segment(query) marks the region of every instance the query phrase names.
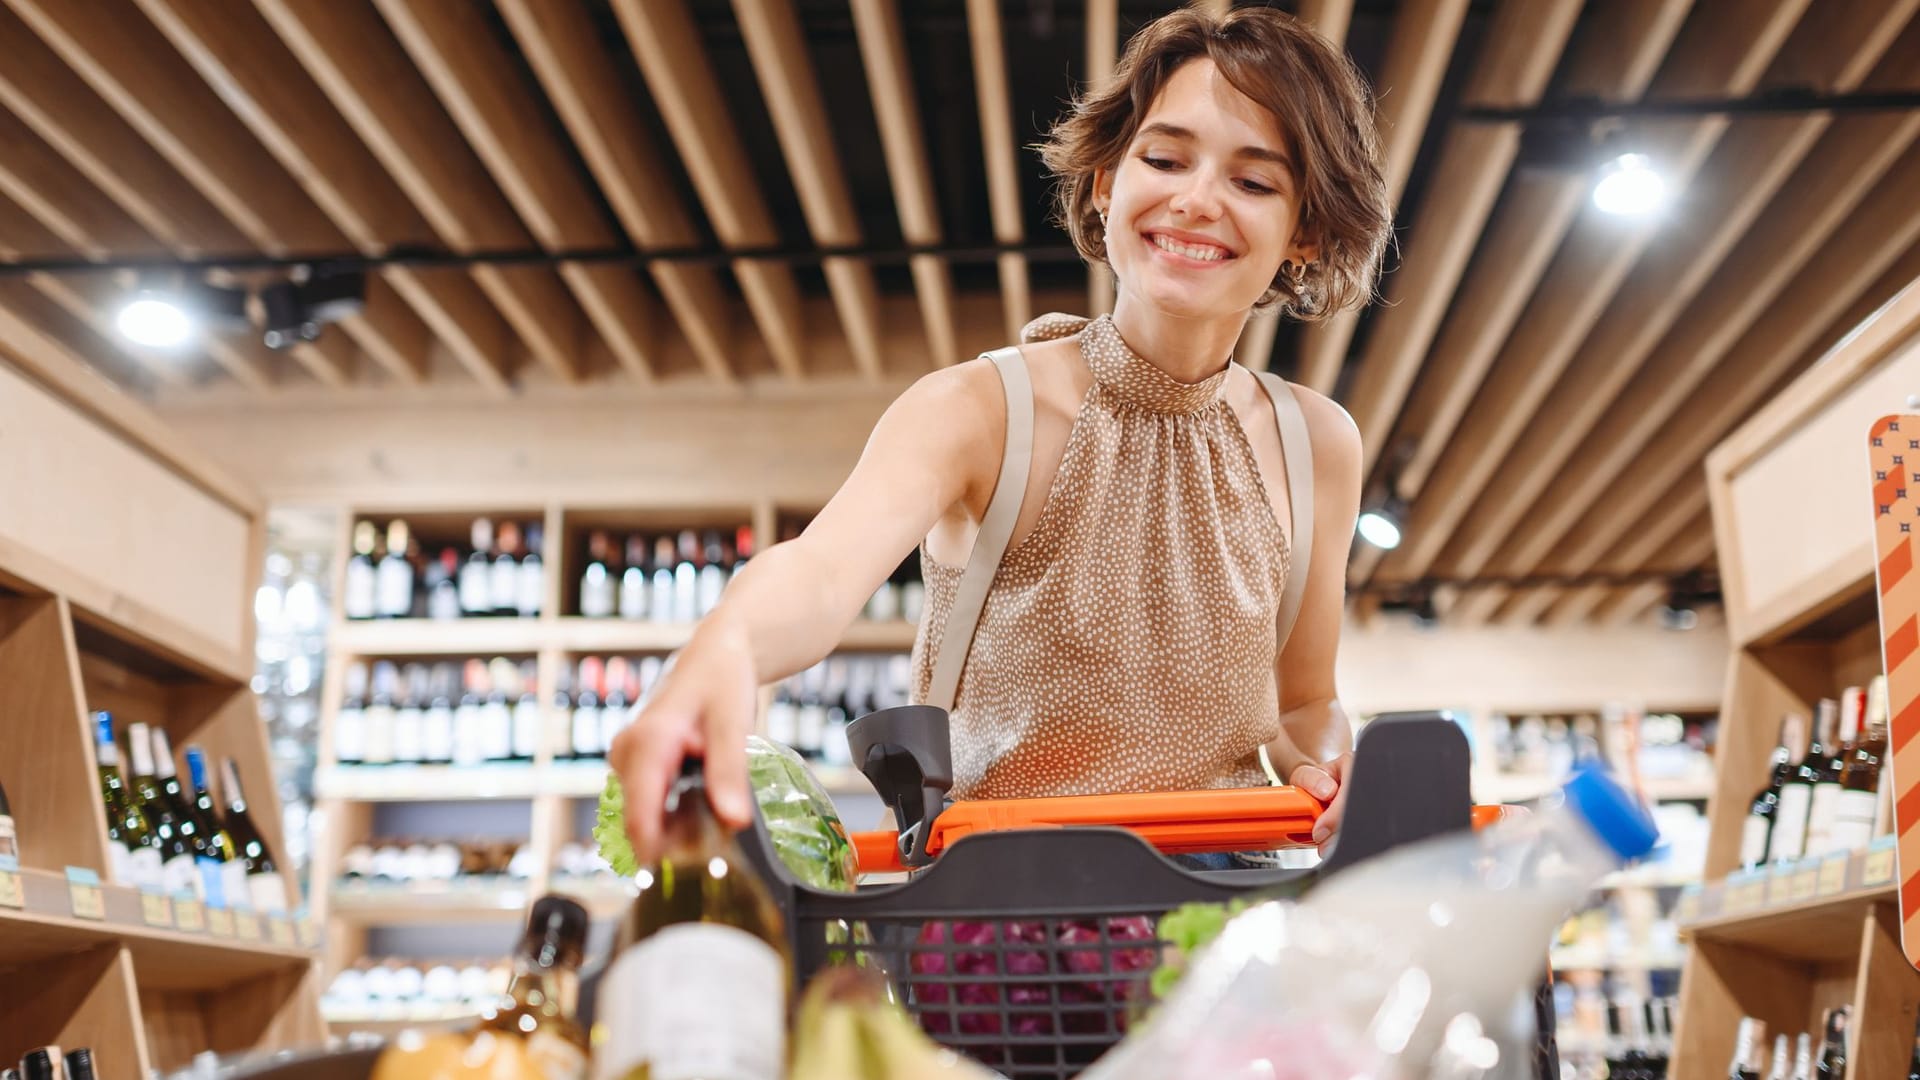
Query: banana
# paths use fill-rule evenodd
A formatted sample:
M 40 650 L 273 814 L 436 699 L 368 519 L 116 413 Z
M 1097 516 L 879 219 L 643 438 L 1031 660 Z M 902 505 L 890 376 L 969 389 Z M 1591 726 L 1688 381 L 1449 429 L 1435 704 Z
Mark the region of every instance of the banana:
M 828 967 L 815 976 L 803 996 L 796 1020 L 788 1080 L 990 1080 L 995 1075 L 931 1041 L 904 1010 L 888 998 L 884 984 L 869 971 L 847 967 Z
M 881 1064 L 882 1070 L 868 1074 L 869 1080 L 984 1080 L 995 1075 L 965 1058 L 931 1041 L 905 1011 L 884 1003 L 864 1011 L 861 1018 L 863 1031 Z

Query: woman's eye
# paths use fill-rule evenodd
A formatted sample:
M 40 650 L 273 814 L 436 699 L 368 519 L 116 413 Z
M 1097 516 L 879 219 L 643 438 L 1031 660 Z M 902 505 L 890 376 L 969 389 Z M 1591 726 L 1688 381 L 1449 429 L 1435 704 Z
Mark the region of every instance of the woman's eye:
M 1141 155 L 1140 160 L 1159 171 L 1167 171 L 1175 167 L 1176 163 L 1170 159 L 1161 158 L 1150 155 Z
M 1244 189 L 1256 194 L 1271 194 L 1275 193 L 1275 189 L 1255 180 L 1243 180 L 1241 183 Z

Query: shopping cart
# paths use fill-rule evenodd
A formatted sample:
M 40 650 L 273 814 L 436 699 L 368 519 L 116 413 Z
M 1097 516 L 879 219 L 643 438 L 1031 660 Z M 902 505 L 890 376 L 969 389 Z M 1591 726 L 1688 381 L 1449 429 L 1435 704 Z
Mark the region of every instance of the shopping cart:
M 853 961 L 886 973 L 901 1001 L 933 1038 L 1017 1080 L 1062 1080 L 1075 1075 L 1123 1036 L 1127 1022 L 1146 1002 L 1146 983 L 1161 948 L 1154 931 L 1160 916 L 1187 902 L 1299 894 L 1316 880 L 1395 846 L 1471 826 L 1470 751 L 1459 725 L 1438 713 L 1385 714 L 1366 725 L 1357 744 L 1342 827 L 1326 859 L 1313 869 L 1186 870 L 1162 853 L 1255 850 L 1303 845 L 1320 805 L 1297 789 L 1120 798 L 1107 804 L 1118 816 L 1102 819 L 1092 799 L 1027 800 L 1003 814 L 991 804 L 948 804 L 951 767 L 944 712 L 911 705 L 866 716 L 849 728 L 854 759 L 895 815 L 898 831 L 855 836 L 864 869 L 913 867 L 909 880 L 842 893 L 818 890 L 792 880 L 759 823 L 741 841 L 785 914 L 797 987 L 825 964 Z M 1540 1033 L 1533 1065 L 1538 1080 L 1559 1078 L 1551 1005 L 1544 991 L 1535 998 Z M 1169 806 L 1215 812 L 1213 820 L 1182 822 Z M 1244 811 L 1263 802 L 1275 812 L 1266 820 Z

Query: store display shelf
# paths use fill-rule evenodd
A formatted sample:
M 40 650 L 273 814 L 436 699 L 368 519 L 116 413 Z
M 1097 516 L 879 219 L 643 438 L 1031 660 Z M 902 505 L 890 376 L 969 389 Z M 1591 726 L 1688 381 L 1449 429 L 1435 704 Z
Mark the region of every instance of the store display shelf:
M 1736 945 L 1790 958 L 1819 962 L 1848 960 L 1859 954 L 1863 920 L 1874 905 L 1898 901 L 1892 845 L 1884 840 L 1863 851 L 1839 854 L 1735 875 L 1683 893 L 1675 914 L 1682 933 L 1697 942 Z
M 1552 968 L 1556 971 L 1586 971 L 1631 972 L 1678 970 L 1684 966 L 1685 954 L 1681 949 L 1642 949 L 1622 953 L 1587 946 L 1570 946 L 1553 949 L 1550 956 Z
M 467 766 L 388 766 L 325 766 L 315 771 L 314 790 L 318 798 L 378 802 L 419 801 L 460 801 L 500 799 L 529 799 L 545 792 L 555 779 L 548 773 L 532 765 Z
M 433 1029 L 458 1029 L 467 1027 L 479 1020 L 480 1014 L 467 1006 L 452 1007 L 418 1007 L 373 1009 L 328 1007 L 323 1010 L 324 1019 L 336 1034 L 348 1031 L 391 1037 L 410 1030 Z
M 368 885 L 344 883 L 336 885 L 330 895 L 330 915 L 358 925 L 393 925 L 469 921 L 494 921 L 519 917 L 532 897 L 525 882 L 468 884 L 455 881 L 405 885 Z
M 594 918 L 610 918 L 618 916 L 626 911 L 637 894 L 637 887 L 630 881 L 607 875 L 589 877 L 556 876 L 550 884 L 550 892 L 571 897 L 581 903 Z
M 312 951 L 298 944 L 303 935 L 310 944 L 314 935 L 293 919 L 196 908 L 199 929 L 178 929 L 182 916 L 169 901 L 154 898 L 145 905 L 139 891 L 110 885 L 97 886 L 100 918 L 75 916 L 75 898 L 66 875 L 24 868 L 16 871 L 22 907 L 0 907 L 0 969 L 40 963 L 105 946 L 125 946 L 130 952 L 142 989 L 215 991 L 273 973 L 303 968 L 313 959 Z
M 1544 797 L 1558 790 L 1565 779 L 1548 775 L 1506 773 L 1490 770 L 1481 770 L 1474 773 L 1473 784 L 1476 800 L 1483 803 L 1512 803 L 1527 802 Z M 1711 774 L 1647 778 L 1643 784 L 1646 797 L 1653 802 L 1687 801 L 1704 801 L 1711 795 L 1715 779 Z
M 551 621 L 537 618 L 502 618 L 446 620 L 402 619 L 336 622 L 330 636 L 331 647 L 344 656 L 449 656 L 526 654 L 538 651 L 552 636 Z
M 1599 887 L 1603 889 L 1646 888 L 1681 888 L 1699 884 L 1701 879 L 1698 871 L 1685 871 L 1657 863 L 1653 863 L 1611 873 L 1601 880 Z

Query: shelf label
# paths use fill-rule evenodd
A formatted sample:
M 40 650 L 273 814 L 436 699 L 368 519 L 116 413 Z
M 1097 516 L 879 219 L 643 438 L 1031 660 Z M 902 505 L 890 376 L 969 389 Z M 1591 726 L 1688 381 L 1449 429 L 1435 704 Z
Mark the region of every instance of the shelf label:
M 247 942 L 260 942 L 263 938 L 261 923 L 258 915 L 249 910 L 236 910 L 233 914 L 233 920 L 235 935 L 239 940 Z
M 209 932 L 215 937 L 232 938 L 235 934 L 235 922 L 233 913 L 229 910 L 224 908 L 212 908 L 207 910 L 207 920 Z
M 274 946 L 290 949 L 297 947 L 296 933 L 293 924 L 284 916 L 274 915 L 267 918 L 269 938 Z
M 166 894 L 142 889 L 140 895 L 143 922 L 149 926 L 171 929 L 175 925 L 171 902 Z
M 179 893 L 174 896 L 172 904 L 174 912 L 175 927 L 183 932 L 200 933 L 206 930 L 205 908 L 192 893 Z
M 1792 882 L 1796 867 L 1795 863 L 1778 863 L 1771 867 L 1771 871 L 1766 880 L 1763 903 L 1768 906 L 1776 906 L 1790 902 L 1792 891 Z
M 1754 873 L 1727 878 L 1722 906 L 1723 914 L 1737 914 L 1757 909 L 1765 904 L 1767 895 L 1767 877 Z
M 1896 854 L 1893 837 L 1889 836 L 1878 840 L 1868 848 L 1863 864 L 1862 887 L 1874 887 L 1891 883 L 1894 879 L 1896 868 Z
M 302 909 L 297 916 L 296 925 L 298 940 L 301 947 L 307 949 L 317 948 L 320 942 L 320 936 L 318 926 L 309 911 Z
M 1697 883 L 1686 886 L 1681 892 L 1676 902 L 1674 913 L 1674 918 L 1677 923 L 1685 924 L 1697 920 L 1700 915 L 1703 888 Z
M 66 870 L 72 914 L 77 918 L 96 920 L 104 920 L 105 914 L 104 900 L 98 872 L 90 869 L 68 866 Z
M 18 859 L 14 856 L 0 856 L 0 907 L 8 907 L 16 909 L 24 908 L 24 892 L 22 883 L 18 873 Z
M 1820 866 L 1817 894 L 1824 897 L 1846 891 L 1847 872 L 1851 861 L 1850 853 L 1840 853 L 1827 857 Z
M 1816 863 L 1802 862 L 1788 880 L 1790 884 L 1788 898 L 1791 903 L 1800 903 L 1812 899 L 1817 895 L 1820 866 Z

